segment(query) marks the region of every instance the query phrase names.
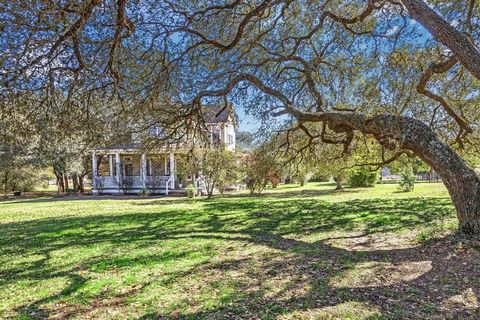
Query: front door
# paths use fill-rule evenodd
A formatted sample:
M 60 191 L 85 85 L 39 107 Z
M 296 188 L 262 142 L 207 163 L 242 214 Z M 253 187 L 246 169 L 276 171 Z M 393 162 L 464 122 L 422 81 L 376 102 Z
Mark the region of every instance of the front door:
M 131 157 L 125 157 L 124 160 L 124 176 L 133 176 L 133 162 Z

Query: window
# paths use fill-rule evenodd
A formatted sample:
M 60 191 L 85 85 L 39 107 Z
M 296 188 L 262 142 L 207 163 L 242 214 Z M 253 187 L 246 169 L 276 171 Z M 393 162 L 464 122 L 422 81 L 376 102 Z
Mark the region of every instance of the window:
M 149 136 L 152 137 L 159 137 L 159 138 L 167 136 L 166 135 L 164 129 L 157 127 L 151 127 L 149 130 Z
M 234 142 L 234 138 L 232 134 L 227 134 L 227 144 L 233 144 Z
M 112 160 L 113 168 L 112 168 L 113 170 L 112 175 L 115 176 L 117 175 L 117 168 L 116 161 L 116 157 L 112 156 Z
M 212 142 L 215 146 L 216 145 L 219 143 L 220 143 L 220 136 L 219 132 L 212 132 Z
M 110 171 L 109 164 L 109 156 L 104 155 L 100 155 L 98 158 L 97 173 L 98 176 L 109 176 L 110 174 L 109 169 Z
M 167 167 L 166 166 L 166 171 L 167 175 L 170 175 L 171 173 L 171 169 L 170 171 L 171 165 L 170 159 L 169 157 L 165 157 L 165 163 Z

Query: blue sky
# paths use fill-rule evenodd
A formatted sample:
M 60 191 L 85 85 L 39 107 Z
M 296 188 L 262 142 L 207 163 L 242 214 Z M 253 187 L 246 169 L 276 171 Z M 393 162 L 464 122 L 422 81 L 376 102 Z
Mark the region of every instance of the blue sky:
M 239 120 L 239 124 L 238 131 L 243 131 L 254 132 L 260 128 L 261 122 L 259 119 L 253 116 L 249 115 L 246 114 L 244 108 L 240 106 L 237 106 L 236 110 L 235 110 L 238 116 Z

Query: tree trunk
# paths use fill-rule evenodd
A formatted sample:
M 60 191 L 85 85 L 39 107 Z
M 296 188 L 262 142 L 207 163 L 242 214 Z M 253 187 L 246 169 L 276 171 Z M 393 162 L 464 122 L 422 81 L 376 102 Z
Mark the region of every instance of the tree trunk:
M 78 186 L 79 192 L 83 194 L 85 192 L 84 185 L 84 176 L 80 175 L 78 177 Z
M 64 186 L 65 192 L 68 192 L 69 186 L 68 175 L 66 174 L 61 175 L 63 176 L 64 182 Z
M 480 178 L 475 172 L 457 153 L 439 139 L 435 133 L 426 125 L 422 122 L 413 118 L 390 115 L 381 115 L 370 117 L 361 114 L 333 113 L 306 113 L 301 116 L 301 120 L 314 122 L 323 121 L 327 123 L 330 129 L 338 133 L 352 131 L 359 131 L 363 133 L 373 135 L 380 144 L 386 148 L 393 150 L 397 148 L 411 151 L 432 167 L 442 179 L 450 195 L 456 210 L 459 223 L 459 230 L 467 234 L 480 234 Z
M 77 174 L 73 174 L 72 177 L 72 187 L 74 192 L 77 193 L 78 191 L 78 178 L 77 180 L 78 175 Z
M 4 191 L 4 195 L 6 199 L 8 195 L 8 194 L 9 174 L 7 169 L 6 171 L 5 169 L 4 174 L 4 178 L 3 182 L 4 188 L 3 186 Z
M 404 118 L 400 121 L 404 138 L 405 148 L 412 151 L 427 163 L 431 165 L 435 171 L 440 175 L 452 199 L 454 205 L 456 209 L 459 222 L 459 229 L 466 234 L 480 234 L 480 179 L 473 169 L 454 151 L 447 145 L 441 141 L 431 129 L 420 121 L 409 118 Z
M 207 198 L 210 199 L 212 197 L 214 189 L 214 185 L 213 184 L 210 186 L 207 185 Z
M 336 190 L 343 190 L 343 176 L 344 175 L 340 174 L 338 175 L 337 175 L 335 179 L 336 185 L 335 191 Z
M 58 193 L 60 194 L 65 192 L 65 190 L 63 176 L 59 175 L 56 174 L 57 184 Z

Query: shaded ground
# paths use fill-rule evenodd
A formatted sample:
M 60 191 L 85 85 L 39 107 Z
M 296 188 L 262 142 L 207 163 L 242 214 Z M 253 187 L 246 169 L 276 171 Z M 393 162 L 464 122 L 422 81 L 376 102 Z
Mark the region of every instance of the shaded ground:
M 190 200 L 182 198 L 146 199 L 93 199 L 86 201 L 35 199 L 0 202 L 0 318 L 41 319 L 159 319 L 259 319 L 478 319 L 480 315 L 478 300 L 480 289 L 480 246 L 478 242 L 457 237 L 452 232 L 455 226 L 454 212 L 443 186 L 436 184 L 422 184 L 411 194 L 397 193 L 394 185 L 350 190 L 341 193 L 329 191 L 330 186 L 322 184 L 298 188 L 284 188 L 259 197 L 231 196 L 209 200 Z

